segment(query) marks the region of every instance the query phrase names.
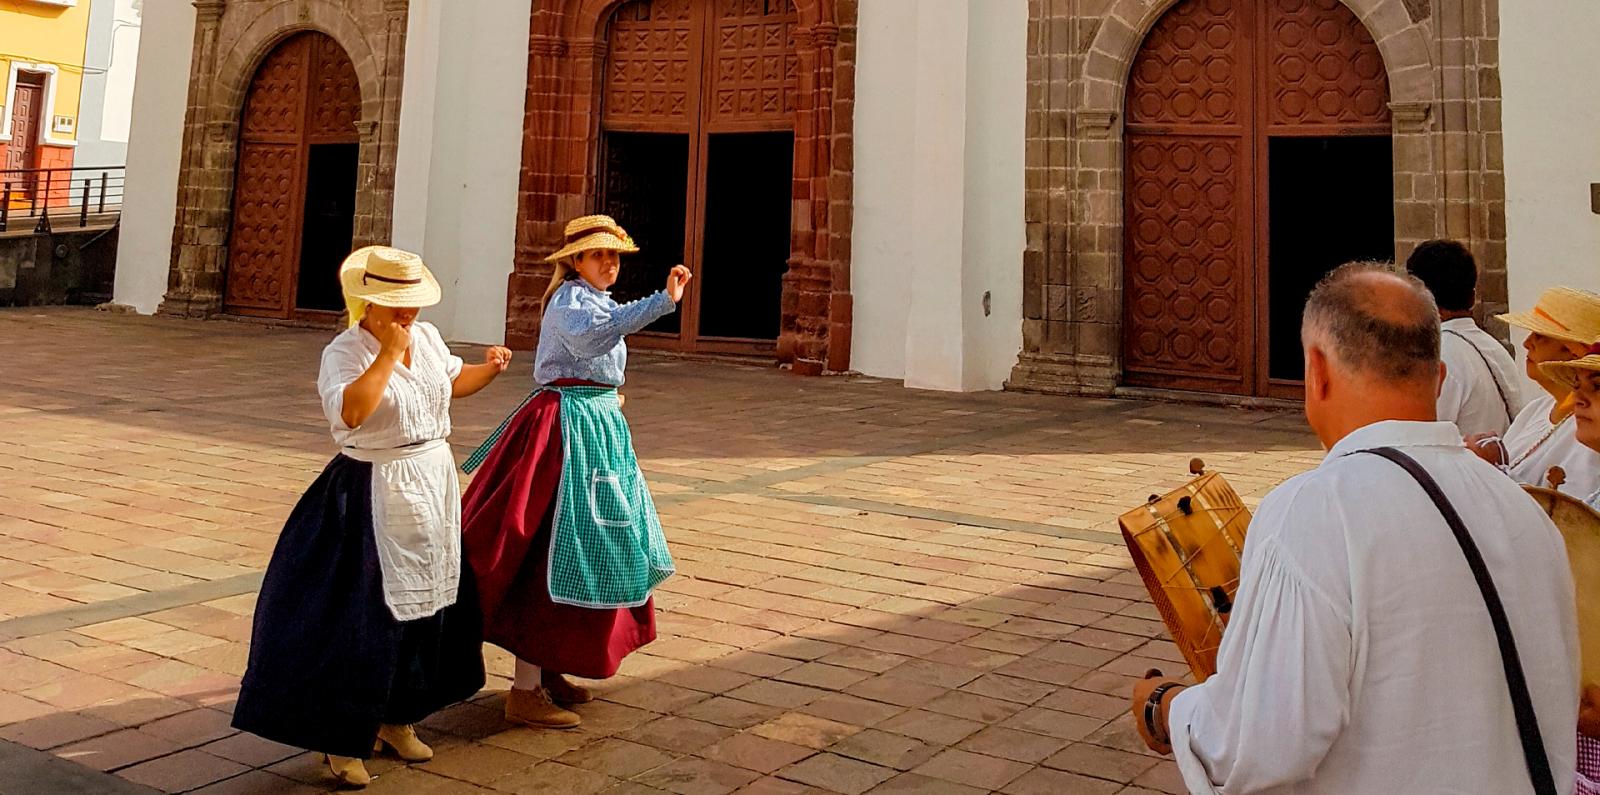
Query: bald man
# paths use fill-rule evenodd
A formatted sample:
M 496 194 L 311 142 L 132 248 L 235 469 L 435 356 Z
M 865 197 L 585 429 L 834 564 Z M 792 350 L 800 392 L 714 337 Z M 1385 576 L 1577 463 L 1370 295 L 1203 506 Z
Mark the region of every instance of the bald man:
M 1424 285 L 1385 266 L 1356 263 L 1331 273 L 1309 297 L 1302 332 L 1306 363 L 1306 417 L 1328 452 L 1320 467 L 1284 483 L 1263 501 L 1250 528 L 1236 603 L 1219 652 L 1217 674 L 1196 687 L 1161 678 L 1147 679 L 1134 689 L 1133 718 L 1152 749 L 1173 753 L 1191 793 L 1566 793 L 1572 791 L 1578 694 L 1578 653 L 1573 587 L 1561 536 L 1544 513 L 1503 474 L 1462 447 L 1453 424 L 1435 421 L 1440 372 L 1440 316 Z M 1400 464 L 1367 451 L 1397 451 L 1418 465 L 1457 509 L 1495 587 L 1516 648 L 1541 740 L 1523 744 L 1494 622 L 1482 591 L 1452 528 L 1421 482 Z M 1549 789 L 1535 788 L 1535 765 L 1547 768 Z

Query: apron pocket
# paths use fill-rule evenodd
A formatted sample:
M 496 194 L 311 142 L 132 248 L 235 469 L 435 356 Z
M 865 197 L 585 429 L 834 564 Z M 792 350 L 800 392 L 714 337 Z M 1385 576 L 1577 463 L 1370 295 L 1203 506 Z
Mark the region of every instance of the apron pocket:
M 633 523 L 633 512 L 622 485 L 619 473 L 610 470 L 597 468 L 591 472 L 589 488 L 589 499 L 591 512 L 597 524 L 609 527 L 631 527 Z

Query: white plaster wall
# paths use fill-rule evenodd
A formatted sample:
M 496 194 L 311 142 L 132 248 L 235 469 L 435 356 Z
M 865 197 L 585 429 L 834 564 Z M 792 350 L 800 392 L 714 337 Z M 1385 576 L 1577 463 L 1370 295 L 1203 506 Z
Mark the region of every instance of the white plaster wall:
M 424 314 L 451 340 L 498 344 L 504 338 L 507 279 L 512 270 L 525 98 L 531 0 L 497 0 L 493 3 L 463 3 L 456 0 L 417 0 L 411 3 L 396 172 L 394 245 L 419 252 L 444 286 L 444 300 Z
M 906 334 L 915 237 L 911 230 L 912 181 L 918 163 L 908 142 L 914 133 L 918 69 L 912 68 L 918 28 L 917 0 L 872 0 L 859 6 L 854 133 L 854 171 L 851 287 L 853 298 L 851 368 L 863 373 L 892 378 L 905 377 Z
M 952 390 L 1001 388 L 1021 348 L 1021 256 L 1024 245 L 1023 184 L 1027 5 L 1023 0 L 876 0 L 861 5 L 857 74 L 852 271 L 854 302 L 852 367 L 867 374 L 904 379 L 912 387 Z
M 1545 288 L 1564 285 L 1600 292 L 1600 217 L 1590 210 L 1589 184 L 1600 181 L 1600 78 L 1600 5 L 1588 0 L 1507 0 L 1501 15 L 1501 63 L 1510 305 L 1515 309 L 1531 307 Z
M 1000 389 L 1014 367 L 1022 347 L 1022 262 L 1026 241 L 1024 214 L 1025 178 L 1026 58 L 1028 19 L 1026 0 L 975 0 L 970 5 L 968 102 L 967 107 L 966 235 L 964 255 L 969 275 L 965 285 L 964 350 L 967 365 L 962 388 L 969 390 Z M 989 310 L 986 315 L 981 296 L 989 292 Z
M 128 150 L 127 178 L 118 247 L 114 301 L 147 314 L 156 311 L 166 290 L 176 212 L 181 148 L 196 11 L 188 2 L 157 2 L 144 4 L 140 47 L 137 58 L 137 73 L 155 78 L 136 81 L 133 93 Z

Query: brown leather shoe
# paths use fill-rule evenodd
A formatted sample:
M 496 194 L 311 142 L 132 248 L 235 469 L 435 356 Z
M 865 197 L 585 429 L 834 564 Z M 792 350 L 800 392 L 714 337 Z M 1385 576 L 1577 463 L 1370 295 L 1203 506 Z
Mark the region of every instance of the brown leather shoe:
M 372 779 L 365 767 L 363 761 L 359 759 L 328 755 L 327 760 L 333 774 L 343 788 L 365 788 L 371 783 Z
M 505 719 L 510 722 L 537 727 L 560 729 L 569 729 L 581 725 L 582 719 L 578 714 L 555 704 L 546 690 L 542 687 L 534 690 L 511 689 L 508 693 L 505 706 Z
M 594 699 L 591 693 L 587 688 L 572 684 L 564 675 L 545 672 L 541 676 L 544 689 L 548 692 L 552 701 L 559 705 L 567 706 L 588 703 Z
M 417 763 L 430 761 L 434 755 L 433 750 L 419 739 L 413 727 L 408 726 L 382 725 L 379 730 L 375 751 L 380 752 L 386 747 L 393 750 L 398 757 L 407 762 Z

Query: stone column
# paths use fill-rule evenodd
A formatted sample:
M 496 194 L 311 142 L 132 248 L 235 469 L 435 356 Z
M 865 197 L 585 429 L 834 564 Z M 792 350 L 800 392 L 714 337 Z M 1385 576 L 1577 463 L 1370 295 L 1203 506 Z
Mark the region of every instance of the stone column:
M 197 14 L 190 73 L 191 77 L 179 177 L 179 195 L 167 294 L 157 313 L 167 315 L 203 317 L 220 310 L 222 258 L 225 254 L 218 245 L 207 245 L 216 235 L 208 231 L 204 198 L 209 191 L 227 191 L 226 174 L 218 182 L 207 157 L 211 141 L 228 133 L 228 128 L 211 125 L 208 120 L 218 56 L 218 38 L 227 0 L 193 0 Z

